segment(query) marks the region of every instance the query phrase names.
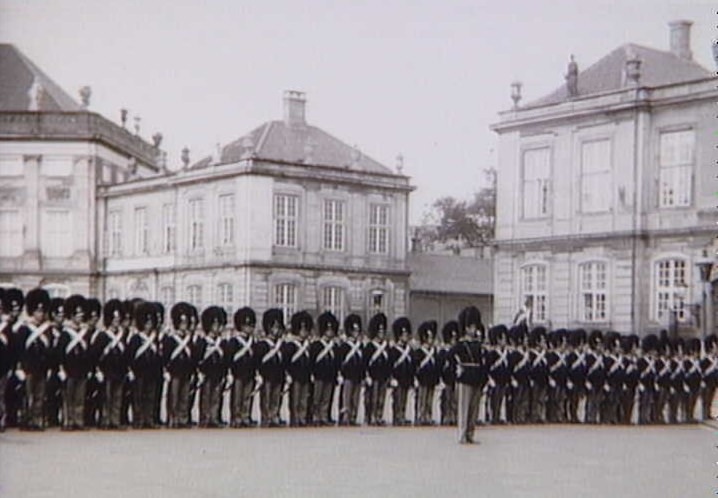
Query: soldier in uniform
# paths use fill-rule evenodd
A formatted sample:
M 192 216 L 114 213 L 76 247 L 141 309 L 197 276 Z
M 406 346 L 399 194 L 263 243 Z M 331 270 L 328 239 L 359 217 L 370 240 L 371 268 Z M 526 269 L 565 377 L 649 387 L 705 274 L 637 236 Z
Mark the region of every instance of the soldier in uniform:
M 361 386 L 366 374 L 362 345 L 362 325 L 361 318 L 355 314 L 349 314 L 344 321 L 344 330 L 347 338 L 337 348 L 337 359 L 342 380 L 342 384 L 339 414 L 339 425 L 358 425 L 357 420 Z
M 336 358 L 336 333 L 338 329 L 338 321 L 332 313 L 327 311 L 321 314 L 317 319 L 320 338 L 310 344 L 310 353 L 312 369 L 314 380 L 314 399 L 313 414 L 315 424 L 321 426 L 331 425 L 335 423 L 331 416 L 333 393 L 337 382 L 338 366 Z
M 639 408 L 638 421 L 640 425 L 652 424 L 656 418 L 653 412 L 655 407 L 656 389 L 656 349 L 658 345 L 658 338 L 653 334 L 649 334 L 643 337 L 636 361 L 636 369 L 638 373 Z
M 19 318 L 25 303 L 25 297 L 21 290 L 16 288 L 5 289 L 3 303 L 5 336 L 8 341 L 8 363 L 10 370 L 7 379 L 5 390 L 5 406 L 6 410 L 4 427 L 15 427 L 19 425 L 24 397 L 24 380 L 20 379 L 15 371 L 22 347 L 21 342 L 18 338 L 18 330 L 24 324 Z
M 712 418 L 711 409 L 713 400 L 718 382 L 718 337 L 714 334 L 707 336 L 704 342 L 704 349 L 700 361 L 703 382 L 701 392 L 702 420 L 704 421 Z
M 388 343 L 385 336 L 387 327 L 387 317 L 382 313 L 378 313 L 371 318 L 368 325 L 367 334 L 368 342 L 364 345 L 363 354 L 366 372 L 364 405 L 365 409 L 365 417 L 367 425 L 386 425 L 383 417 L 388 381 L 391 375 L 391 367 L 388 356 Z
M 684 342 L 682 338 L 677 338 L 670 341 L 670 349 L 671 353 L 670 360 L 670 383 L 668 403 L 668 419 L 670 424 L 675 424 L 685 419 L 684 407 L 687 394 L 687 389 L 685 385 L 684 356 Z
M 127 310 L 123 303 L 117 299 L 110 299 L 103 308 L 103 328 L 100 332 L 95 342 L 98 352 L 98 369 L 103 380 L 104 394 L 104 407 L 102 411 L 101 426 L 106 429 L 122 429 L 126 428 L 122 421 L 121 412 L 124 386 L 129 370 L 129 364 L 127 338 L 128 330 L 122 326 Z
M 123 303 L 123 319 L 120 326 L 124 331 L 127 348 L 127 355 L 128 365 L 131 359 L 129 348 L 132 339 L 137 332 L 137 330 L 134 322 L 136 310 L 142 300 L 125 300 Z M 134 373 L 129 370 L 124 383 L 122 393 L 121 420 L 121 427 L 130 427 L 130 412 L 138 413 L 139 408 L 133 408 L 134 394 Z
M 52 346 L 52 323 L 46 319 L 50 306 L 50 297 L 44 289 L 37 288 L 28 292 L 25 301 L 26 308 L 29 319 L 19 329 L 17 335 L 20 346 L 19 362 L 21 371 L 25 377 L 26 389 L 25 407 L 24 411 L 25 417 L 23 428 L 27 430 L 44 430 L 44 403 L 49 360 Z
M 211 306 L 202 311 L 201 320 L 203 333 L 200 337 L 200 359 L 198 363 L 198 370 L 200 377 L 200 411 L 199 426 L 207 428 L 216 428 L 221 426 L 220 413 L 220 406 L 223 389 L 223 383 L 227 369 L 227 364 L 224 355 L 223 341 L 221 337 L 221 332 L 226 324 L 226 312 L 221 307 Z
M 420 346 L 412 351 L 412 360 L 416 374 L 417 387 L 415 403 L 415 424 L 423 426 L 435 425 L 433 417 L 433 404 L 436 386 L 440 383 L 441 367 L 435 345 L 435 340 L 438 329 L 438 322 L 431 320 L 420 324 L 417 331 L 419 338 Z
M 411 356 L 412 350 L 410 341 L 412 333 L 410 320 L 404 316 L 396 319 L 392 325 L 392 329 L 395 343 L 389 348 L 389 361 L 392 367 L 392 379 L 391 384 L 393 388 L 392 406 L 393 426 L 403 426 L 412 424 L 405 416 L 409 390 L 415 383 L 415 371 Z
M 490 328 L 488 332 L 488 346 L 485 347 L 485 358 L 489 376 L 488 384 L 489 388 L 487 393 L 489 404 L 487 412 L 487 421 L 492 424 L 502 424 L 506 422 L 501 417 L 501 412 L 505 397 L 508 384 L 510 380 L 510 374 L 508 366 L 508 350 L 506 346 L 506 335 L 508 331 L 504 325 L 500 324 Z
M 289 385 L 289 401 L 290 427 L 303 427 L 307 425 L 309 394 L 309 388 L 311 381 L 311 360 L 309 350 L 309 336 L 313 328 L 313 319 L 307 311 L 300 311 L 292 315 L 290 322 L 290 333 L 282 344 L 281 353 Z
M 548 392 L 549 370 L 546 357 L 547 351 L 546 343 L 547 333 L 546 329 L 541 326 L 537 326 L 531 332 L 529 337 L 530 359 L 529 378 L 530 376 L 530 414 L 532 423 L 541 424 L 546 422 L 546 404 L 548 397 Z
M 512 373 L 510 395 L 510 403 L 507 404 L 510 408 L 511 417 L 510 422 L 516 424 L 524 424 L 529 421 L 530 407 L 530 379 L 531 355 L 526 346 L 526 338 L 527 330 L 524 325 L 514 325 L 509 332 L 509 337 L 513 346 L 508 356 L 509 363 L 509 367 Z
M 134 382 L 133 389 L 133 427 L 138 428 L 154 428 L 154 405 L 158 388 L 157 373 L 162 367 L 162 361 L 157 340 L 157 316 L 155 307 L 149 302 L 142 302 L 135 307 L 135 331 L 129 342 L 128 356 Z
M 172 306 L 170 313 L 173 329 L 163 337 L 160 348 L 164 367 L 170 378 L 167 393 L 167 420 L 169 428 L 189 428 L 189 405 L 190 395 L 189 390 L 196 367 L 195 357 L 191 347 L 192 335 L 189 331 L 193 313 L 191 305 L 185 302 L 178 302 Z
M 440 421 L 441 425 L 456 425 L 457 421 L 457 411 L 456 376 L 456 368 L 455 359 L 450 353 L 452 348 L 457 342 L 459 338 L 459 323 L 455 320 L 450 320 L 442 327 L 442 335 L 443 343 L 438 353 L 438 357 L 441 368 L 441 381 L 443 385 L 440 402 Z
M 484 357 L 484 350 L 477 336 L 478 331 L 483 330 L 480 311 L 473 305 L 462 310 L 459 316 L 459 322 L 462 335 L 461 340 L 456 343 L 450 352 L 456 360 L 457 370 L 458 414 L 459 444 L 475 444 L 474 435 L 476 422 L 478 415 L 481 392 L 487 381 L 488 375 Z
M 567 418 L 569 423 L 577 423 L 581 422 L 579 415 L 579 406 L 586 397 L 586 376 L 587 372 L 586 359 L 586 332 L 582 329 L 577 329 L 570 332 L 568 338 L 568 351 L 566 355 L 566 364 L 568 369 L 567 388 Z
M 653 413 L 654 417 L 653 423 L 666 423 L 665 410 L 671 394 L 671 372 L 670 343 L 666 334 L 662 334 L 658 341 L 657 352 L 658 356 L 655 363 L 656 373 L 656 394 Z
M 623 388 L 625 377 L 625 371 L 620 351 L 621 337 L 619 333 L 611 331 L 606 334 L 604 338 L 604 363 L 606 375 L 601 403 L 600 414 L 601 422 L 605 424 L 617 424 L 619 421 L 621 402 L 621 395 Z
M 158 367 L 155 371 L 157 386 L 153 403 L 153 422 L 154 426 L 159 426 L 163 425 L 161 418 L 161 410 L 163 398 L 168 389 L 169 380 L 169 376 L 163 367 L 163 360 L 161 350 L 161 346 L 165 336 L 170 332 L 165 325 L 165 310 L 163 305 L 159 302 L 152 302 L 156 316 L 157 337 L 156 340 L 158 347 Z
M 280 351 L 283 343 L 282 334 L 284 327 L 284 318 L 282 310 L 274 308 L 266 311 L 263 316 L 263 328 L 265 336 L 254 343 L 253 351 L 258 367 L 258 372 L 261 378 L 260 395 L 261 427 L 280 427 L 280 422 L 279 412 L 281 404 L 281 398 L 285 375 L 282 357 Z
M 637 364 L 636 350 L 638 346 L 639 340 L 637 335 L 632 334 L 621 338 L 622 358 L 623 384 L 620 396 L 620 401 L 619 422 L 625 425 L 631 425 L 633 417 L 636 392 L 640 377 Z
M 86 396 L 87 377 L 91 371 L 90 335 L 86 320 L 88 313 L 87 301 L 83 296 L 75 294 L 67 298 L 65 302 L 65 308 L 67 319 L 63 328 L 58 346 L 62 355 L 62 368 L 60 372 L 60 378 L 64 382 L 63 399 L 63 430 L 81 430 L 85 428 L 84 411 Z
M 87 298 L 86 303 L 87 314 L 86 318 L 90 345 L 89 351 L 90 373 L 87 380 L 85 407 L 84 412 L 84 421 L 86 427 L 98 427 L 102 417 L 102 413 L 104 406 L 104 379 L 101 372 L 97 370 L 97 365 L 102 349 L 96 344 L 100 331 L 97 325 L 102 315 L 102 306 L 99 300 L 95 298 Z
M 12 367 L 13 360 L 11 356 L 11 352 L 8 334 L 9 326 L 5 312 L 5 289 L 0 287 L 0 432 L 4 432 L 6 425 L 6 413 L 5 396 L 7 383 Z
M 587 353 L 586 358 L 587 373 L 586 374 L 586 391 L 587 393 L 585 422 L 591 424 L 599 424 L 600 410 L 604 395 L 604 387 L 606 376 L 606 371 L 603 350 L 603 333 L 599 330 L 594 330 L 590 333 L 588 341 L 590 349 Z
M 256 360 L 252 350 L 255 340 L 256 316 L 254 310 L 248 307 L 242 307 L 234 313 L 234 321 L 235 333 L 227 343 L 225 353 L 229 366 L 229 370 L 233 380 L 231 395 L 230 425 L 235 428 L 256 426 L 256 422 L 251 419 L 253 392 L 255 388 Z
M 685 384 L 687 388 L 687 393 L 684 399 L 684 404 L 685 422 L 690 423 L 696 423 L 695 412 L 698 399 L 700 395 L 702 376 L 700 362 L 701 340 L 697 338 L 693 338 L 688 341 L 686 350 L 687 354 L 684 360 Z
M 48 352 L 48 375 L 46 384 L 45 403 L 45 421 L 47 427 L 59 427 L 61 423 L 60 417 L 62 405 L 62 383 L 59 377 L 59 370 L 61 366 L 61 352 L 59 348 L 59 341 L 65 316 L 64 315 L 64 299 L 57 297 L 50 300 L 49 319 L 51 323 L 51 346 Z
M 546 355 L 546 360 L 548 368 L 548 390 L 547 421 L 550 423 L 565 423 L 567 419 L 567 393 L 566 386 L 568 378 L 568 368 L 565 359 L 566 354 L 565 347 L 567 339 L 567 331 L 564 329 L 559 329 L 549 333 L 548 338 L 548 344 L 549 348 Z

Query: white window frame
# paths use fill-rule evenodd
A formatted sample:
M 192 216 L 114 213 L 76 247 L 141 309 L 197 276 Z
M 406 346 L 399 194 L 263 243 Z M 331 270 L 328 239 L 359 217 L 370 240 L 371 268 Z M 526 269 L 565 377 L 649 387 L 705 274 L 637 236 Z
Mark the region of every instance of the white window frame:
M 203 198 L 193 198 L 188 201 L 188 247 L 190 252 L 195 252 L 203 250 L 204 246 L 204 202 Z
M 202 285 L 196 284 L 191 284 L 186 287 L 187 302 L 195 306 L 201 312 L 203 304 L 202 297 Z
M 533 263 L 522 266 L 520 273 L 520 287 L 521 293 L 519 302 L 524 303 L 527 297 L 532 297 L 532 309 L 533 321 L 536 323 L 548 323 L 548 265 L 544 263 Z
M 282 309 L 285 319 L 288 320 L 297 311 L 298 291 L 298 287 L 296 283 L 290 282 L 276 283 L 273 288 L 274 297 L 273 301 L 276 308 Z
M 659 138 L 659 159 L 658 202 L 659 208 L 671 208 L 690 207 L 692 202 L 693 176 L 696 152 L 696 134 L 693 128 L 675 130 L 667 130 L 660 133 Z M 678 141 L 682 138 L 689 137 L 687 144 L 670 144 L 671 139 Z M 668 147 L 673 145 L 673 149 Z
M 42 236 L 43 240 L 42 246 L 44 255 L 58 258 L 71 256 L 73 251 L 73 239 L 72 214 L 69 209 L 46 209 L 44 213 Z M 64 222 L 57 218 L 58 216 L 65 217 Z
M 613 202 L 611 173 L 612 169 L 612 146 L 611 141 L 608 137 L 594 140 L 581 142 L 581 212 L 586 213 L 600 213 L 610 211 Z
M 137 206 L 134 210 L 135 247 L 135 255 L 145 255 L 149 254 L 149 229 L 148 210 L 146 206 Z
M 176 206 L 172 203 L 167 203 L 162 206 L 163 230 L 162 252 L 165 254 L 169 254 L 175 251 L 176 247 Z
M 588 323 L 604 323 L 608 321 L 609 307 L 609 284 L 608 263 L 605 261 L 587 261 L 578 265 L 579 291 L 579 314 L 578 321 Z
M 346 292 L 344 287 L 328 285 L 321 288 L 321 312 L 328 311 L 338 318 L 339 323 L 343 323 L 346 307 Z
M 549 217 L 551 179 L 552 153 L 550 146 L 527 148 L 522 152 L 521 167 L 521 211 L 522 219 L 539 219 Z M 532 163 L 533 155 L 545 154 L 545 158 L 537 157 L 535 163 Z M 546 171 L 542 172 L 538 170 L 545 167 Z
M 0 209 L 0 257 L 14 257 L 21 256 L 23 252 L 23 221 L 22 212 L 17 209 Z
M 676 311 L 677 322 L 688 322 L 690 314 L 688 308 L 690 269 L 687 258 L 679 257 L 665 257 L 655 261 L 653 267 L 653 314 L 652 318 L 659 323 L 670 323 L 670 312 Z
M 386 293 L 384 289 L 373 289 L 368 293 L 370 315 L 372 316 L 377 313 L 382 312 L 386 312 Z
M 297 237 L 299 221 L 299 195 L 278 193 L 274 195 L 273 211 L 274 227 L 274 245 L 278 247 L 296 248 L 298 246 L 297 241 Z
M 119 256 L 122 252 L 122 212 L 119 210 L 113 210 L 108 213 L 108 228 L 109 232 L 108 243 L 108 256 Z
M 369 218 L 368 249 L 370 253 L 379 254 L 388 254 L 389 250 L 390 236 L 390 205 L 385 203 L 371 203 L 369 207 Z
M 345 234 L 346 204 L 344 201 L 335 199 L 325 199 L 323 214 L 324 219 L 323 228 L 323 246 L 324 250 L 342 252 L 345 248 Z
M 219 245 L 223 247 L 229 247 L 235 245 L 235 198 L 234 194 L 223 194 L 218 197 L 219 227 L 218 231 L 219 235 Z
M 217 285 L 216 293 L 217 291 L 217 298 L 216 296 L 217 305 L 223 308 L 226 312 L 228 316 L 233 316 L 234 310 L 234 288 L 233 284 L 226 282 L 222 282 Z

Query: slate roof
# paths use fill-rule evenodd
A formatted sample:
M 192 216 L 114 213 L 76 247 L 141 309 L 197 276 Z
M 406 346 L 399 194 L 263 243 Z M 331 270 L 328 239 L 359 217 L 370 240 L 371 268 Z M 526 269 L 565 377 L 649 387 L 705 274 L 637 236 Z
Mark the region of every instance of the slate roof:
M 408 264 L 411 271 L 409 289 L 415 291 L 465 294 L 486 295 L 493 295 L 493 260 L 468 257 L 422 253 L 413 253 L 408 255 Z
M 642 61 L 640 82 L 640 86 L 655 87 L 703 79 L 711 77 L 712 73 L 694 61 L 681 58 L 670 52 L 658 50 L 635 44 L 625 44 L 615 49 L 595 63 L 584 70 L 580 70 L 580 61 L 577 61 L 579 65 L 578 84 L 578 97 L 625 88 L 623 77 L 626 60 L 633 54 Z M 546 96 L 521 106 L 530 107 L 559 103 L 569 99 L 566 85 L 564 84 Z
M 36 78 L 44 90 L 43 98 L 40 103 L 40 111 L 81 111 L 82 107 L 48 76 L 12 44 L 0 44 L 0 111 L 28 111 L 30 100 L 28 93 Z
M 342 167 L 350 167 L 355 170 L 386 174 L 394 174 L 390 169 L 319 128 L 311 125 L 289 125 L 280 119 L 263 124 L 242 137 L 222 147 L 219 163 L 229 163 L 239 161 L 249 152 L 253 151 L 254 157 L 274 161 L 294 163 L 304 163 L 317 166 Z M 206 157 L 191 166 L 191 169 L 207 167 L 216 159 L 212 157 Z

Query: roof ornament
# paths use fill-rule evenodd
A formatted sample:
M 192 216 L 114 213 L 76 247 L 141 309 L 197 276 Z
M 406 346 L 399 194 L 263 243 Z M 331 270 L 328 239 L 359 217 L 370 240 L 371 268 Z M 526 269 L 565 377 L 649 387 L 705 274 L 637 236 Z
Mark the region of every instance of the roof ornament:
M 625 81 L 628 86 L 635 87 L 639 86 L 641 74 L 641 66 L 642 62 L 635 52 L 630 47 L 626 50 L 625 73 Z
M 511 83 L 511 98 L 514 104 L 513 108 L 516 109 L 518 108 L 518 105 L 522 97 L 521 91 L 522 87 L 522 83 L 519 81 L 515 81 Z
M 717 69 L 718 67 L 718 40 L 713 40 L 712 47 L 712 53 Z
M 241 159 L 249 159 L 253 157 L 254 153 L 254 143 L 251 135 L 248 135 L 243 138 L 241 142 L 241 146 L 243 150 L 241 155 Z
M 219 142 L 218 141 L 215 145 L 215 150 L 212 159 L 212 164 L 216 165 L 221 163 L 222 149 L 222 148 Z
M 187 169 L 189 167 L 190 157 L 189 152 L 190 154 L 190 150 L 186 146 L 182 149 L 181 154 L 181 160 L 183 164 L 183 169 Z
M 120 111 L 121 115 L 121 124 L 123 128 L 126 128 L 127 121 L 128 115 L 128 110 L 124 108 L 123 107 Z
M 573 54 L 571 54 L 570 59 L 565 77 L 567 88 L 568 96 L 572 98 L 578 96 L 578 66 L 576 62 Z
M 352 149 L 351 154 L 351 161 L 350 168 L 357 168 L 362 157 L 362 154 L 358 146 L 355 144 Z
M 79 93 L 81 100 L 81 102 L 83 109 L 87 109 L 90 104 L 90 98 L 92 94 L 91 87 L 86 85 L 79 89 Z
M 158 132 L 156 132 L 156 133 L 152 135 L 153 144 L 155 148 L 159 148 L 161 144 L 163 137 L 162 133 Z
M 140 131 L 140 127 L 141 117 L 139 116 L 135 116 L 134 119 L 134 125 L 135 135 L 139 135 Z
M 399 175 L 403 174 L 404 161 L 404 157 L 400 152 L 396 157 L 396 171 Z
M 32 84 L 29 89 L 27 94 L 29 99 L 28 111 L 41 111 L 41 105 L 45 90 L 37 77 L 35 77 Z

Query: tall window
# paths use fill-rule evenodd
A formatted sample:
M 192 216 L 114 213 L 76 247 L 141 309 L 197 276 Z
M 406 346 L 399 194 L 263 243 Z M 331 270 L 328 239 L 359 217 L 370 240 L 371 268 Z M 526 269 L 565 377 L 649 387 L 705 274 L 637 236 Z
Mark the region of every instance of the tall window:
M 71 255 L 73 239 L 70 214 L 69 210 L 47 210 L 45 213 L 42 233 L 43 241 L 42 248 L 44 254 L 50 257 L 66 257 Z
M 611 170 L 611 148 L 609 140 L 600 140 L 583 143 L 581 147 L 581 211 L 587 213 L 604 212 L 610 209 L 612 201 Z
M 522 211 L 523 218 L 540 218 L 548 216 L 550 175 L 550 149 L 546 147 L 535 149 L 527 150 L 523 153 L 522 190 L 523 195 L 522 198 L 523 202 Z
M 274 285 L 274 299 L 275 307 L 282 309 L 284 314 L 285 320 L 286 322 L 296 312 L 297 292 L 296 285 L 287 283 Z
M 0 211 L 0 256 L 10 257 L 22 255 L 23 250 L 22 221 L 19 210 L 12 210 L 4 209 Z
M 602 262 L 592 262 L 579 265 L 580 313 L 580 320 L 587 322 L 602 322 L 607 320 L 607 272 L 606 263 Z
M 324 249 L 336 251 L 344 251 L 344 222 L 345 216 L 344 209 L 345 205 L 344 202 L 336 200 L 325 200 L 324 205 Z
M 521 269 L 521 286 L 522 302 L 525 302 L 529 296 L 532 300 L 533 320 L 536 322 L 547 322 L 547 288 L 546 265 L 529 265 Z
M 204 235 L 204 214 L 203 199 L 191 199 L 188 206 L 189 238 L 189 247 L 190 251 L 202 250 L 204 243 L 203 237 Z
M 230 246 L 234 244 L 235 221 L 234 210 L 234 194 L 228 194 L 219 196 L 219 241 L 221 246 Z
M 187 287 L 187 301 L 195 306 L 201 314 L 202 306 L 202 287 L 199 285 L 191 285 Z
M 660 140 L 659 206 L 663 208 L 689 206 L 691 202 L 691 180 L 693 168 L 695 148 L 695 134 L 693 129 L 661 133 Z
M 655 266 L 655 298 L 654 317 L 657 321 L 662 322 L 670 319 L 670 314 L 675 312 L 675 317 L 680 321 L 686 320 L 687 316 L 686 302 L 688 286 L 686 280 L 686 261 L 681 259 L 665 259 L 657 262 Z
M 222 283 L 217 286 L 217 305 L 223 308 L 226 312 L 228 316 L 232 316 L 233 312 L 234 312 L 233 305 L 234 298 L 233 293 L 233 288 L 232 284 L 226 283 Z
M 370 305 L 370 314 L 372 315 L 384 311 L 385 305 L 385 301 L 384 290 L 376 289 L 371 291 L 369 295 Z
M 278 194 L 274 196 L 274 218 L 275 238 L 274 242 L 276 246 L 287 247 L 297 247 L 297 241 L 298 197 L 294 195 Z
M 149 252 L 148 247 L 148 230 L 147 209 L 144 207 L 139 207 L 134 210 L 135 246 L 135 253 L 139 255 L 146 254 Z
M 384 204 L 370 204 L 369 229 L 369 252 L 384 254 L 388 253 L 389 226 L 389 206 Z
M 163 253 L 171 253 L 175 250 L 176 238 L 176 212 L 174 204 L 164 204 L 162 210 L 163 225 L 162 243 Z
M 345 304 L 345 295 L 343 287 L 330 286 L 328 287 L 324 287 L 322 291 L 322 307 L 323 311 L 330 311 L 338 319 L 340 323 L 343 323 Z
M 121 211 L 114 211 L 109 213 L 109 243 L 108 252 L 110 256 L 117 256 L 121 254 L 122 248 L 122 226 Z

